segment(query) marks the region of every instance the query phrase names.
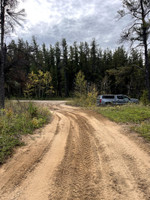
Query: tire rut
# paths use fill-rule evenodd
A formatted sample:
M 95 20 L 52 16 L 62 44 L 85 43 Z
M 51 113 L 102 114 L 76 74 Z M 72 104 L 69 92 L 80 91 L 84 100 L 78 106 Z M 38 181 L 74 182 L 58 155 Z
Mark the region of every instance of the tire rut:
M 53 136 L 48 139 L 50 140 L 45 140 L 45 139 L 38 142 L 38 146 L 35 142 L 34 145 L 38 148 L 33 148 L 32 145 L 28 147 L 28 149 L 27 150 L 25 146 L 25 150 L 24 150 L 17 155 L 15 159 L 15 164 L 13 159 L 11 159 L 10 164 L 7 166 L 6 164 L 6 169 L 4 165 L 5 170 L 4 168 L 3 170 L 5 171 L 9 174 L 8 178 L 6 173 L 3 178 L 1 175 L 1 179 L 2 177 L 4 181 L 5 180 L 3 184 L 4 185 L 0 184 L 1 188 L 1 190 L 4 193 L 9 190 L 9 192 L 13 191 L 14 189 L 14 187 L 18 187 L 27 176 L 29 172 L 30 174 L 37 166 L 43 158 L 44 156 L 48 151 L 50 149 L 55 137 L 55 133 Z M 57 132 L 58 126 L 59 126 L 57 122 L 56 129 L 55 131 L 54 129 L 54 133 Z M 15 166 L 15 171 L 14 169 L 12 166 Z M 31 154 L 32 156 L 32 157 L 30 156 Z M 11 162 L 12 160 L 12 164 Z
M 5 180 L 5 176 L 1 177 L 2 183 L 0 183 L 0 187 L 3 184 L 0 191 L 0 195 L 2 200 L 25 200 L 32 199 L 41 200 L 43 196 L 45 200 L 48 193 L 46 189 L 49 188 L 49 180 L 52 173 L 55 168 L 61 160 L 63 156 L 63 152 L 67 136 L 65 133 L 70 126 L 69 123 L 66 123 L 66 118 L 60 114 L 56 114 L 54 124 L 50 125 L 51 129 L 53 126 L 53 131 L 49 133 L 50 129 L 47 125 L 43 138 L 40 138 L 40 142 L 35 142 L 29 147 L 27 151 L 24 151 L 16 156 L 17 162 L 15 160 L 12 164 L 17 164 L 16 169 L 12 169 L 11 165 L 11 160 L 6 170 L 9 174 L 8 180 Z M 40 144 L 43 144 L 42 148 L 40 148 Z M 33 146 L 37 143 L 36 147 Z M 42 172 L 42 178 L 41 174 Z M 3 174 L 6 175 L 8 174 Z
M 128 200 L 146 200 L 150 199 L 150 157 L 140 146 L 126 135 L 122 134 L 123 130 L 120 126 L 102 117 L 91 112 L 82 110 L 67 106 L 53 104 L 49 106 L 53 109 L 54 117 L 53 122 L 43 129 L 42 134 L 33 138 L 33 141 L 29 141 L 29 145 L 21 150 L 0 169 L 0 199 L 3 200 Z
M 92 127 L 88 125 L 86 121 L 80 116 L 73 114 L 68 113 L 64 115 L 67 115 L 71 122 L 71 127 L 66 146 L 65 155 L 54 176 L 50 194 L 49 197 L 50 200 L 56 200 L 60 199 L 64 200 L 66 199 L 71 200 L 78 199 L 97 200 L 101 196 L 102 196 L 100 188 L 101 188 L 102 184 L 100 186 L 101 178 L 101 172 L 98 166 L 99 165 L 96 152 L 93 146 L 90 134 Z
M 84 116 L 87 120 L 95 129 L 93 133 L 93 137 L 95 137 L 95 144 L 97 147 L 102 165 L 102 169 L 103 179 L 106 183 L 105 194 L 112 194 L 105 199 L 125 199 L 123 200 L 129 199 L 134 200 L 132 199 L 139 200 L 143 199 L 145 200 L 150 199 L 150 160 L 149 156 L 138 147 L 134 142 L 130 141 L 127 137 L 120 133 L 121 131 L 120 127 L 114 123 L 110 122 L 108 123 L 106 128 L 106 120 L 105 123 L 92 117 L 90 117 L 84 114 Z M 101 127 L 101 129 L 98 128 Z

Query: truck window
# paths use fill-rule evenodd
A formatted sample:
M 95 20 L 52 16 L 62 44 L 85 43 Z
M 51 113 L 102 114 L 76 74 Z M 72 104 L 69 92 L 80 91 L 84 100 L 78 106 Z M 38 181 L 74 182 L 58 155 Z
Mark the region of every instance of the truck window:
M 124 99 L 124 97 L 122 96 L 117 96 L 118 99 Z
M 112 95 L 107 95 L 102 97 L 104 99 L 114 99 L 114 96 Z

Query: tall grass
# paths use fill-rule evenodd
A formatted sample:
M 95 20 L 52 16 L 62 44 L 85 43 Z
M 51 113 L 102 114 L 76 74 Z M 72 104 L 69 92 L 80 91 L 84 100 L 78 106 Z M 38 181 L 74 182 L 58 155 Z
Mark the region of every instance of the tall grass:
M 12 152 L 14 147 L 18 146 L 23 144 L 21 140 L 21 135 L 30 134 L 32 134 L 34 129 L 42 127 L 44 124 L 48 122 L 50 117 L 50 113 L 46 109 L 42 108 L 40 109 L 33 104 L 31 103 L 16 103 L 8 102 L 6 103 L 6 107 L 4 110 L 0 110 L 0 163 L 1 165 Z
M 138 133 L 145 138 L 150 141 L 150 106 L 145 106 L 141 104 L 126 104 L 128 105 L 116 106 L 97 107 L 94 108 L 94 110 L 103 115 L 116 122 L 119 122 L 129 124 L 130 128 Z
M 108 117 L 112 120 L 117 122 L 130 123 L 139 123 L 146 120 L 150 119 L 150 106 L 145 106 L 138 104 L 128 104 L 126 105 L 108 106 L 102 107 L 104 106 L 98 107 L 96 107 L 95 110 L 100 113 L 107 117 Z

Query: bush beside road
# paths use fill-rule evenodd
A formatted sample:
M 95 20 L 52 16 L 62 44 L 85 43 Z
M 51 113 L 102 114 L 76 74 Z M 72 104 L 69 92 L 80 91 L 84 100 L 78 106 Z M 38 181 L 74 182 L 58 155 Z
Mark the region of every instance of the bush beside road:
M 29 103 L 11 102 L 10 101 L 6 103 L 6 108 L 0 111 L 0 164 L 2 164 L 6 159 L 6 158 L 12 154 L 14 147 L 18 146 L 23 145 L 23 143 L 21 139 L 21 135 L 30 134 L 32 134 L 35 129 L 41 127 L 49 121 L 50 117 L 50 113 L 44 108 L 40 108 L 33 104 L 34 103 L 27 102 Z

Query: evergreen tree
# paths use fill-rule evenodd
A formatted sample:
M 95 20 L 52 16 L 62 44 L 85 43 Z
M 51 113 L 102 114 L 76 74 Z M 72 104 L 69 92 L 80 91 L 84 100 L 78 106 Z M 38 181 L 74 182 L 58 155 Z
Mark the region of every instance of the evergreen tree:
M 148 41 L 150 33 L 150 19 L 149 21 L 150 15 L 150 1 L 148 0 L 123 0 L 123 9 L 119 11 L 118 12 L 121 17 L 123 17 L 127 15 L 130 15 L 133 21 L 132 25 L 126 30 L 123 33 L 121 37 L 122 41 L 129 41 L 132 43 L 130 44 L 137 43 L 138 41 L 139 45 L 140 45 L 144 47 L 145 67 L 145 77 L 146 83 L 145 83 L 147 91 L 148 91 L 148 97 L 150 101 L 150 61 L 148 55 Z
M 78 49 L 77 42 L 74 42 L 73 46 L 74 50 L 74 56 L 75 66 L 77 73 L 80 69 L 79 62 L 79 50 Z
M 89 80 L 89 76 L 90 72 L 89 73 L 90 67 L 90 50 L 89 45 L 86 41 L 84 44 L 84 63 L 83 70 L 86 80 L 90 81 Z
M 50 60 L 49 51 L 46 47 L 45 43 L 43 43 L 42 46 L 43 61 L 43 65 L 42 68 L 44 72 L 49 71 L 50 71 Z
M 65 96 L 68 97 L 69 95 L 69 87 L 68 83 L 69 85 L 68 78 L 68 54 L 67 43 L 65 39 L 62 40 L 63 55 L 63 62 L 64 74 L 64 78 L 65 92 Z
M 21 25 L 20 24 L 20 22 L 23 18 L 25 16 L 24 9 L 21 10 L 16 12 L 15 10 L 16 10 L 18 2 L 18 0 L 1 0 L 0 3 L 0 14 L 1 18 L 0 25 L 1 41 L 0 50 L 1 57 L 0 72 L 0 108 L 4 108 L 5 95 L 4 82 L 4 72 L 6 53 L 6 44 L 4 43 L 5 35 L 5 34 L 10 32 L 14 29 L 14 25 L 17 24 Z
M 57 77 L 57 68 L 55 64 L 55 50 L 51 44 L 50 47 L 50 51 L 49 55 L 50 59 L 50 70 L 52 77 L 52 83 L 56 94 L 57 90 L 57 82 L 58 84 Z
M 32 60 L 31 71 L 35 72 L 35 73 L 39 71 L 37 70 L 42 70 L 43 60 L 42 52 L 41 51 L 39 45 L 38 45 L 35 37 L 32 37 L 32 55 L 33 59 Z
M 99 93 L 120 93 L 137 96 L 142 94 L 142 90 L 144 89 L 144 68 L 143 63 L 142 54 L 135 49 L 131 51 L 129 56 L 123 47 L 118 47 L 113 53 L 111 50 L 107 49 L 103 51 L 97 47 L 96 43 L 91 46 L 86 42 L 82 43 L 78 46 L 76 42 L 68 48 L 65 38 L 62 43 L 62 48 L 60 48 L 58 41 L 53 48 L 51 44 L 48 49 L 44 43 L 41 47 L 37 44 L 36 40 L 30 44 L 29 44 L 21 39 L 19 39 L 17 44 L 14 40 L 8 45 L 7 60 L 7 66 L 5 69 L 6 83 L 6 87 L 7 95 L 9 94 L 15 96 L 23 96 L 23 90 L 26 84 L 28 75 L 33 71 L 34 76 L 44 74 L 48 71 L 51 75 L 51 82 L 53 86 L 53 93 L 50 93 L 50 95 L 64 96 L 62 95 L 68 96 L 69 94 L 73 94 L 75 87 L 75 82 L 76 74 L 80 71 L 85 74 L 85 79 L 87 82 L 86 90 L 89 90 L 90 86 L 93 82 L 98 89 Z M 46 98 L 49 95 L 42 89 L 43 85 L 38 82 L 37 87 L 39 87 L 40 91 L 36 90 L 36 96 L 34 93 L 33 96 Z
M 61 52 L 59 44 L 59 43 L 58 41 L 55 45 L 55 53 L 56 61 L 57 75 L 57 94 L 58 96 L 62 96 L 62 92 L 61 81 Z

